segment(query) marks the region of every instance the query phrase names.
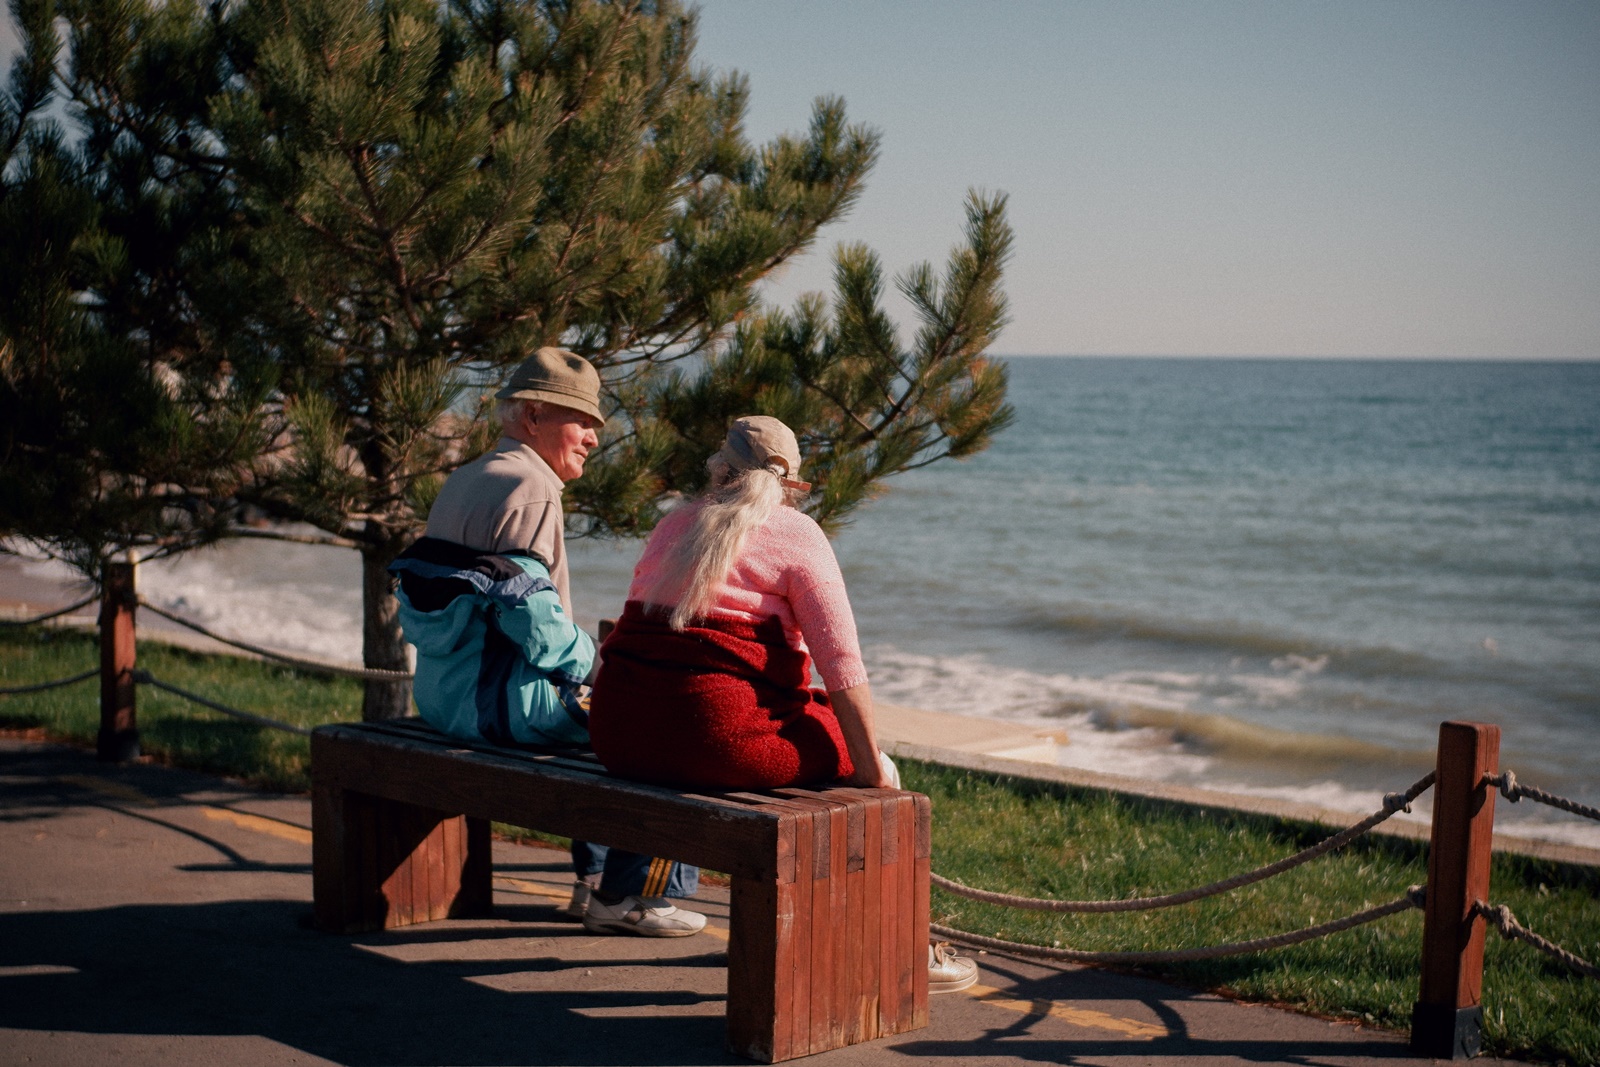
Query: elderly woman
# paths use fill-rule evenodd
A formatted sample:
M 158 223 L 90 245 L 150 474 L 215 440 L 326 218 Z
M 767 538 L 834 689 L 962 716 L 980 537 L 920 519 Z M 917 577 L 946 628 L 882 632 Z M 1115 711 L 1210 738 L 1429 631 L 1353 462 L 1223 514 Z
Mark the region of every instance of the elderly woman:
M 770 788 L 839 782 L 862 787 L 899 787 L 898 773 L 876 744 L 870 691 L 842 575 L 829 542 L 817 523 L 794 506 L 810 488 L 796 478 L 801 461 L 793 431 L 774 417 L 750 416 L 735 420 L 720 450 L 707 461 L 711 484 L 702 496 L 662 519 L 637 565 L 622 617 L 605 643 L 591 698 L 590 731 L 594 751 L 614 774 L 659 784 L 695 788 Z M 930 993 L 966 988 L 978 977 L 972 962 L 930 945 Z M 826 692 L 810 688 L 812 655 Z
M 701 498 L 669 514 L 657 527 L 636 568 L 624 612 L 608 641 L 591 700 L 591 737 L 598 756 L 616 774 L 660 784 L 707 788 L 769 788 L 840 780 L 857 786 L 890 786 L 874 735 L 870 692 L 843 579 L 829 542 L 816 522 L 792 506 L 810 486 L 789 477 L 799 469 L 799 448 L 790 429 L 774 417 L 752 416 L 735 421 L 721 450 L 710 458 L 711 486 Z M 812 655 L 828 692 L 810 689 Z

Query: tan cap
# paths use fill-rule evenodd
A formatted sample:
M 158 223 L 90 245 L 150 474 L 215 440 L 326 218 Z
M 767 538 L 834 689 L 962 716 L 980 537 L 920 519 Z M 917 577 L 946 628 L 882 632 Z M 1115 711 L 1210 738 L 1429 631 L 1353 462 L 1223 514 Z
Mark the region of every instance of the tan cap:
M 785 476 L 798 474 L 801 460 L 797 439 L 791 429 L 778 419 L 768 416 L 744 416 L 734 421 L 718 454 L 733 468 L 740 470 L 780 466 Z M 809 485 L 779 476 L 790 488 L 809 489 Z
M 600 408 L 600 377 L 593 365 L 576 353 L 553 347 L 542 347 L 517 366 L 504 387 L 495 394 L 496 399 L 536 399 L 584 412 L 603 422 L 604 418 Z

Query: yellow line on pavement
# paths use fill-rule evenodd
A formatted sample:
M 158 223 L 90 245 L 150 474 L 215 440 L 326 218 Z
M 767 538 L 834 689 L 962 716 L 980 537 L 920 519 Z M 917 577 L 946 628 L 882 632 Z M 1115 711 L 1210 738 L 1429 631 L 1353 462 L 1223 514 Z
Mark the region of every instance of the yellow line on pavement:
M 20 965 L 0 966 L 0 978 L 49 976 L 58 975 L 73 975 L 81 973 L 77 967 L 66 965 L 36 964 L 32 965 Z
M 208 819 L 228 822 L 240 828 L 273 836 L 300 844 L 309 844 L 313 841 L 311 831 L 301 826 L 273 818 L 211 806 L 202 806 L 201 809 Z
M 196 805 L 209 819 L 228 822 L 240 828 L 261 833 L 302 844 L 310 844 L 312 839 L 311 831 L 299 825 L 273 818 L 207 805 Z M 134 787 L 115 781 L 88 775 L 63 775 L 57 780 L 138 806 L 156 806 L 159 801 Z
M 496 875 L 493 880 L 502 888 L 527 895 L 532 895 L 565 902 L 570 898 L 570 890 L 554 887 L 531 881 L 507 876 Z
M 1162 1026 L 1115 1016 L 1097 1010 L 1068 1007 L 1048 1000 L 1024 1000 L 1013 997 L 1006 991 L 982 985 L 973 985 L 967 992 L 983 1003 L 1025 1014 L 1050 1016 L 1078 1026 L 1112 1031 L 1145 1041 L 1167 1036 L 1167 1030 Z

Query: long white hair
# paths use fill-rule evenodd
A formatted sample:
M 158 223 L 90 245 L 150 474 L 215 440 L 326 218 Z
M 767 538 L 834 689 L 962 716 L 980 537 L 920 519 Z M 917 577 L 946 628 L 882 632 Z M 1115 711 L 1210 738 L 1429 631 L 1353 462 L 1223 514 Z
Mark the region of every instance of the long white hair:
M 783 486 L 784 469 L 779 465 L 735 470 L 719 452 L 707 460 L 712 482 L 698 500 L 698 509 L 688 528 L 666 552 L 652 584 L 640 593 L 645 603 L 670 608 L 669 626 L 681 632 L 690 621 L 702 616 L 715 604 L 718 590 L 731 571 L 747 533 L 763 524 L 776 508 L 800 499 L 800 492 Z

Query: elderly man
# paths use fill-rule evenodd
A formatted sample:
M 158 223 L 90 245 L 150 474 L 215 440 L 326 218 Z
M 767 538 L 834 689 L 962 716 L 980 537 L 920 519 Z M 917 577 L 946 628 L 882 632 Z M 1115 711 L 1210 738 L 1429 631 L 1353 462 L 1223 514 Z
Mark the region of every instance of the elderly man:
M 503 744 L 570 745 L 588 742 L 587 713 L 581 690 L 595 663 L 594 641 L 572 621 L 561 496 L 563 484 L 580 476 L 604 419 L 600 407 L 600 378 L 591 364 L 574 353 L 547 346 L 520 364 L 496 396 L 503 435 L 492 450 L 456 470 L 446 481 L 429 513 L 426 534 L 390 566 L 399 579 L 400 616 L 406 639 L 418 649 L 414 697 L 424 719 L 448 735 Z M 578 879 L 568 911 L 595 931 L 683 937 L 704 928 L 704 915 L 674 907 L 667 898 L 692 896 L 698 885 L 698 869 L 575 841 L 571 852 Z

